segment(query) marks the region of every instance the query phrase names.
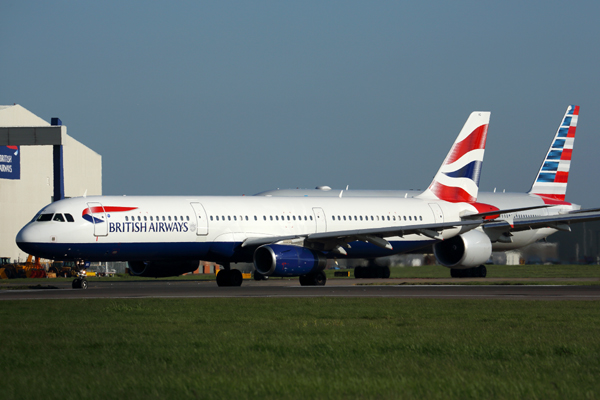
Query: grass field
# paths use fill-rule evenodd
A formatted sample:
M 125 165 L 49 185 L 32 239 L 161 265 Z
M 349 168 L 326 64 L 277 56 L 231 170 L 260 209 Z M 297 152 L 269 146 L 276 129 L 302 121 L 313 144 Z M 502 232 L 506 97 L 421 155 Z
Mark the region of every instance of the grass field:
M 0 336 L 3 340 L 0 355 L 0 399 L 156 398 L 253 399 L 442 398 L 562 399 L 567 398 L 600 398 L 600 309 L 597 302 L 545 301 L 317 298 L 313 299 L 183 299 L 4 301 L 0 303 Z

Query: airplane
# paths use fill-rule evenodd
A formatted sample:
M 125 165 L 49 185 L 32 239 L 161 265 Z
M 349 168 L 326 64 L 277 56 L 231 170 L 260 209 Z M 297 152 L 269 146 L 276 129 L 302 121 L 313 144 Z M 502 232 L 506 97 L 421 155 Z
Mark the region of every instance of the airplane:
M 528 208 L 524 210 L 501 214 L 500 218 L 509 221 L 520 220 L 527 218 L 578 213 L 582 206 L 565 201 L 571 160 L 580 107 L 576 105 L 569 105 L 556 132 L 529 191 L 524 193 L 479 192 L 477 201 L 501 209 Z M 557 223 L 535 229 L 502 228 L 497 225 L 486 225 L 476 229 L 486 233 L 492 241 L 492 251 L 504 251 L 518 249 L 545 238 L 560 230 L 570 230 L 568 225 Z M 280 189 L 261 192 L 254 196 L 281 197 L 384 197 L 407 198 L 418 196 L 422 191 L 410 190 L 338 190 L 325 186 L 321 186 L 314 189 Z M 451 268 L 451 276 L 456 277 L 474 276 L 485 277 L 486 272 L 484 266 L 469 268 L 452 268 L 460 266 L 447 261 L 440 251 L 441 244 L 433 250 L 442 265 Z M 376 266 L 372 261 L 370 267 L 355 267 L 355 276 L 364 277 L 389 277 L 389 267 Z
M 46 206 L 17 234 L 16 241 L 21 250 L 37 257 L 59 260 L 127 261 L 131 274 L 150 277 L 175 276 L 197 269 L 199 260 L 218 262 L 225 268 L 217 274 L 217 285 L 222 286 L 241 286 L 242 276 L 239 270 L 231 268 L 231 262 L 253 262 L 257 272 L 265 276 L 298 276 L 301 285 L 324 285 L 326 281 L 324 270 L 328 258 L 375 258 L 412 251 L 436 243 L 444 255 L 458 260 L 459 268 L 471 268 L 484 262 L 491 253 L 491 242 L 487 235 L 474 229 L 486 223 L 497 233 L 525 226 L 536 228 L 550 224 L 565 224 L 577 220 L 600 219 L 600 213 L 584 212 L 579 214 L 521 219 L 505 226 L 507 222 L 486 219 L 494 215 L 513 212 L 477 202 L 478 186 L 490 116 L 490 112 L 472 112 L 428 189 L 414 198 L 301 197 L 227 196 L 103 196 L 71 198 L 57 201 Z
M 466 214 L 475 215 L 479 212 L 474 203 L 477 197 L 480 167 L 483 160 L 490 112 L 473 112 L 468 118 L 434 180 L 431 189 L 414 198 L 407 199 L 385 198 L 279 198 L 248 196 L 95 196 L 64 199 L 47 205 L 16 236 L 17 245 L 26 253 L 49 259 L 64 260 L 127 261 L 132 274 L 143 276 L 172 276 L 195 270 L 199 260 L 214 261 L 226 268 L 217 274 L 217 285 L 222 286 L 240 286 L 242 281 L 241 273 L 229 265 L 233 262 L 253 262 L 259 274 L 267 276 L 299 276 L 301 285 L 324 285 L 327 278 L 323 272 L 327 259 L 333 257 L 368 258 L 385 256 L 410 251 L 473 229 L 484 221 L 476 218 L 463 221 L 461 217 Z

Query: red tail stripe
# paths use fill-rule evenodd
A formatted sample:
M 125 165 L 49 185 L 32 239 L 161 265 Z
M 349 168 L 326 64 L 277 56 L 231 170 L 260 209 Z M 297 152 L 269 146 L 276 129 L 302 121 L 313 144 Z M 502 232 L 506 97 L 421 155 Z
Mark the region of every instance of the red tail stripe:
M 558 205 L 559 204 L 569 205 L 572 204 L 564 201 L 565 197 L 565 195 L 561 194 L 545 194 L 533 193 L 541 197 L 545 204 L 554 204 Z
M 445 163 L 446 164 L 450 164 L 457 160 L 465 154 L 470 151 L 477 149 L 484 149 L 486 141 L 488 125 L 482 125 L 477 128 L 467 137 L 461 141 L 454 144 L 452 149 Z
M 458 187 L 451 187 L 443 185 L 438 182 L 433 182 L 435 183 L 431 186 L 431 190 L 439 199 L 450 202 L 469 202 L 471 203 L 476 201 L 476 198 L 472 196 L 467 192 L 463 189 Z
M 564 171 L 558 171 L 556 174 L 554 182 L 557 183 L 567 183 L 568 181 L 568 179 L 569 173 Z M 564 195 L 563 198 L 564 200 Z
M 563 149 L 560 160 L 571 160 L 572 154 L 572 149 Z
M 570 126 L 568 130 L 567 137 L 571 138 L 575 137 L 576 127 L 572 126 Z
M 573 115 L 579 115 L 579 108 L 580 108 L 579 106 L 575 106 L 573 113 Z

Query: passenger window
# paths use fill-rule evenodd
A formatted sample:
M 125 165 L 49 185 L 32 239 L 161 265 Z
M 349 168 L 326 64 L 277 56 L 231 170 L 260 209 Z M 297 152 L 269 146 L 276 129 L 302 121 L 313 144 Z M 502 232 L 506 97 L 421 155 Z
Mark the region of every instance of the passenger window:
M 346 221 L 346 217 L 344 214 L 343 219 L 345 221 Z
M 341 218 L 338 214 L 337 218 L 339 222 L 341 219 Z
M 237 217 L 235 216 L 233 216 L 234 221 L 237 221 Z
M 360 215 L 360 221 L 364 220 L 363 219 L 362 215 L 361 217 Z
M 255 214 L 254 219 L 256 221 L 257 221 L 257 217 Z
M 65 217 L 68 222 L 74 222 L 74 219 L 72 215 L 68 213 L 64 213 Z
M 409 221 L 412 221 L 412 219 L 410 215 L 409 217 Z
M 230 222 L 231 220 L 231 216 L 229 216 L 227 217 Z
M 177 216 L 174 216 L 174 221 L 177 221 Z
M 187 221 L 191 220 L 190 219 L 190 217 L 188 216 L 186 216 Z
M 273 221 L 273 216 L 270 216 L 270 220 Z
M 125 216 L 125 221 L 128 221 L 128 216 Z
M 139 215 L 137 218 L 138 221 L 141 221 L 141 217 Z
M 211 214 L 210 219 L 212 221 L 213 221 L 213 217 Z
M 145 215 L 144 217 L 144 221 L 147 221 L 147 217 Z
M 279 220 L 278 216 L 275 216 L 276 220 L 278 221 Z
M 422 216 L 419 216 L 419 220 L 422 221 Z
M 65 222 L 63 215 L 59 213 L 56 213 L 54 216 L 53 221 L 64 222 Z
M 403 217 L 404 221 L 408 220 L 407 219 L 406 216 Z
M 355 214 L 354 219 L 356 221 L 357 221 L 357 217 Z
M 397 221 L 396 220 L 395 216 L 392 217 L 393 221 Z
M 312 214 L 310 217 L 311 222 L 313 219 Z

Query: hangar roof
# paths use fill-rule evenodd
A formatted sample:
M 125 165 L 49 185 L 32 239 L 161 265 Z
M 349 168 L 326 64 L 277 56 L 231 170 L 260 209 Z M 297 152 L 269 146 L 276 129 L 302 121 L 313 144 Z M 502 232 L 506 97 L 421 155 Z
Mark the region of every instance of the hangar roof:
M 0 127 L 43 127 L 50 126 L 50 123 L 44 120 L 18 104 L 13 105 L 6 105 L 0 106 Z

